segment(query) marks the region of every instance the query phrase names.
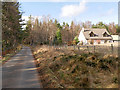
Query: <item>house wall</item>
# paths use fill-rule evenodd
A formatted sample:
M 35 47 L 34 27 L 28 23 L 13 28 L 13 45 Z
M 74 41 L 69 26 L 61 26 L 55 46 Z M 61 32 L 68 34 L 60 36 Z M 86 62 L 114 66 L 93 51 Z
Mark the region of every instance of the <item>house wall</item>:
M 107 43 L 112 43 L 114 41 L 112 40 L 108 40 Z
M 120 41 L 116 40 L 113 40 L 114 43 L 116 43 L 120 42 Z
M 120 40 L 120 36 L 118 35 L 111 35 L 113 39 L 113 42 L 119 42 Z
M 94 40 L 94 45 L 98 44 L 97 40 Z
M 83 32 L 84 32 L 84 28 L 81 29 L 83 30 L 81 30 L 79 35 L 78 38 L 80 42 L 79 45 L 82 41 L 83 43 L 83 45 L 88 44 L 94 44 L 94 45 L 98 44 L 111 43 L 113 41 L 111 40 L 100 40 L 102 39 L 96 40 L 86 40 L 86 39 Z
M 81 30 L 81 31 L 78 38 L 80 42 L 83 42 L 83 45 L 87 44 L 87 41 L 83 33 L 83 30 Z
M 112 43 L 112 40 L 94 40 L 94 44 L 103 44 L 108 43 Z M 106 42 L 105 43 L 105 41 L 106 41 Z
M 105 42 L 105 40 L 101 40 L 101 44 L 104 44 Z
M 106 43 L 105 40 L 94 40 L 94 44 L 101 44 L 108 43 L 112 43 L 112 40 L 106 40 Z

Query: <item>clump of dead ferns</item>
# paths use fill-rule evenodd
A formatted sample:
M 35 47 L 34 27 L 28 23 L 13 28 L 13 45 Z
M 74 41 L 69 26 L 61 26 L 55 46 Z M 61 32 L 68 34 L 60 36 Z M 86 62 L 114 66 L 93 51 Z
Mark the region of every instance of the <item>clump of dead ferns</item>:
M 105 87 L 112 88 L 117 88 L 118 86 L 118 62 L 118 58 L 117 56 L 109 55 L 100 56 L 100 54 L 98 53 L 93 53 L 95 54 L 90 53 L 86 53 L 78 54 L 73 51 L 69 51 L 69 49 L 67 52 L 63 50 L 51 50 L 43 49 L 45 50 L 41 50 L 37 53 L 35 55 L 36 61 L 37 59 L 36 66 L 38 67 L 38 71 L 40 74 L 43 87 L 50 88 L 107 88 Z M 112 86 L 109 86 L 110 85 Z

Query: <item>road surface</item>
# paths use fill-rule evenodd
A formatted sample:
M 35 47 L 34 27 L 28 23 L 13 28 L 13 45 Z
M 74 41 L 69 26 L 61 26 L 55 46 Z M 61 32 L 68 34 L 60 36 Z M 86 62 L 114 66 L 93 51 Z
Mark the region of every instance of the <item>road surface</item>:
M 40 82 L 38 78 L 38 74 L 34 63 L 34 59 L 31 52 L 31 49 L 28 47 L 23 46 L 22 50 L 17 54 L 13 57 L 7 62 L 3 65 L 2 70 L 2 88 L 42 88 L 42 85 L 41 87 Z

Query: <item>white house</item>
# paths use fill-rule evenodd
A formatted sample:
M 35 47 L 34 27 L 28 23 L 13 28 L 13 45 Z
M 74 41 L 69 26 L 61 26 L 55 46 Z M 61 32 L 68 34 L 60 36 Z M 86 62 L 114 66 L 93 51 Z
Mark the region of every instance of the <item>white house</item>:
M 111 35 L 113 39 L 113 42 L 118 42 L 119 41 L 120 43 L 120 36 L 118 35 Z
M 111 36 L 106 29 L 94 29 L 96 28 L 92 29 L 94 28 L 88 29 L 90 28 L 86 29 L 88 28 L 82 28 L 82 30 L 81 30 L 78 38 L 80 42 L 79 44 L 82 43 L 83 45 L 88 44 L 99 44 L 108 43 L 112 42 L 112 37 Z

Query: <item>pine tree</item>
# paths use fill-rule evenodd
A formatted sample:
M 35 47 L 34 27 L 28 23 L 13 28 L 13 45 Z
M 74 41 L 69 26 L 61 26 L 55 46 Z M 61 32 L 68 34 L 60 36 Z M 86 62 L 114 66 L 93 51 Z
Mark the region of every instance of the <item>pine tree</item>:
M 61 44 L 62 42 L 61 31 L 58 27 L 56 34 L 57 40 L 57 44 Z
M 21 44 L 21 35 L 22 25 L 19 23 L 22 22 L 21 15 L 22 17 L 22 14 L 19 9 L 20 7 L 20 6 L 19 2 L 2 2 L 2 46 L 3 50 L 6 50 L 15 48 L 20 42 Z

